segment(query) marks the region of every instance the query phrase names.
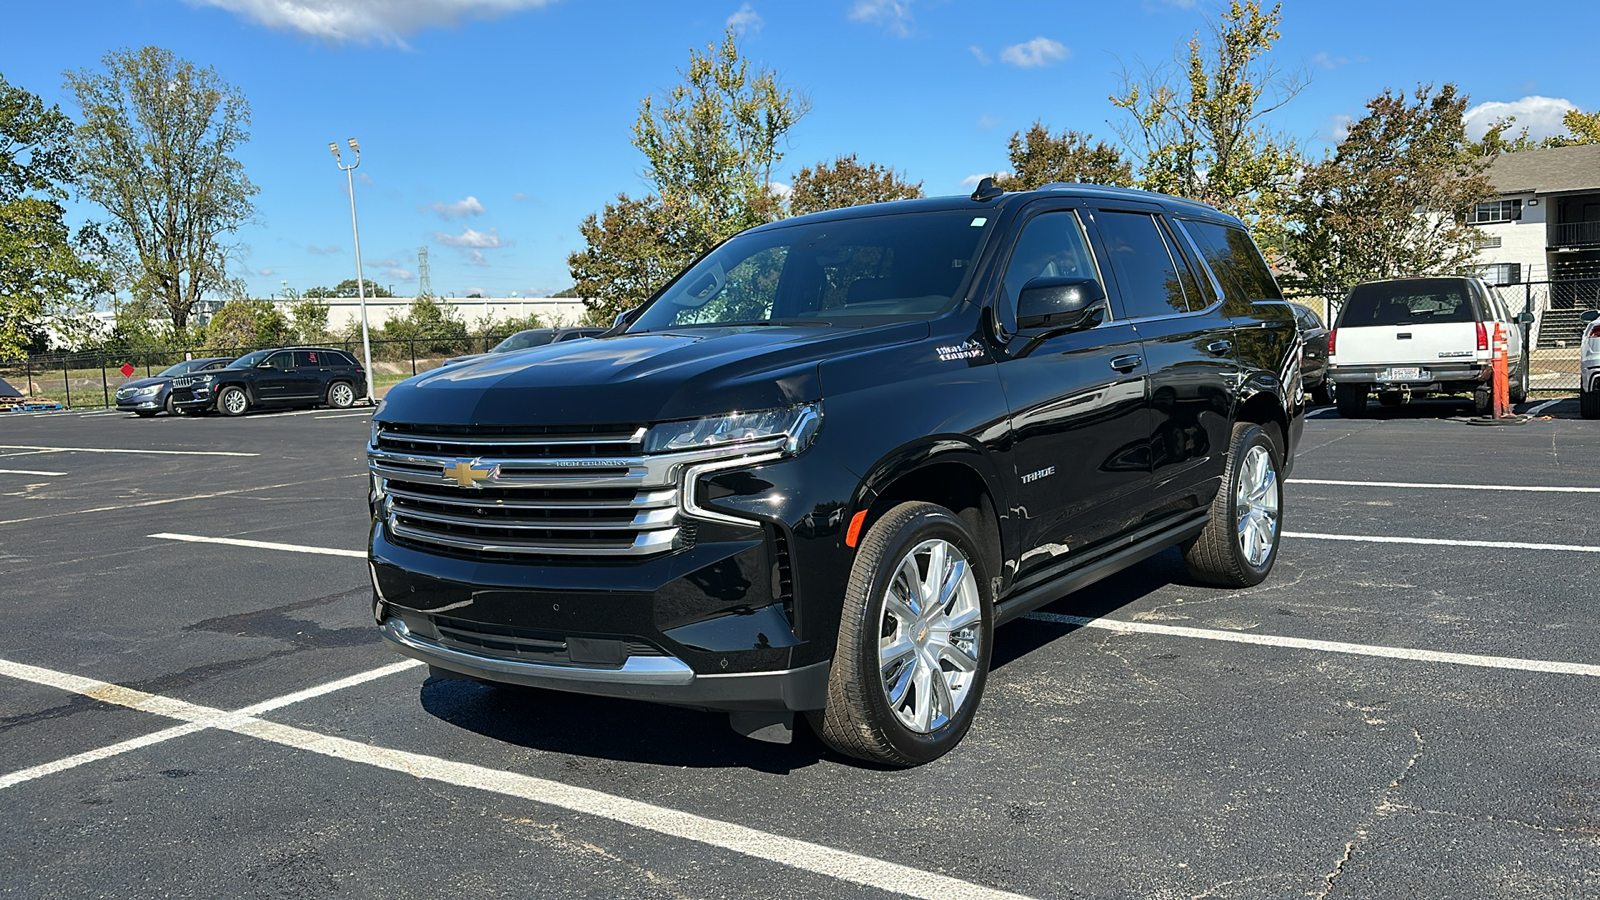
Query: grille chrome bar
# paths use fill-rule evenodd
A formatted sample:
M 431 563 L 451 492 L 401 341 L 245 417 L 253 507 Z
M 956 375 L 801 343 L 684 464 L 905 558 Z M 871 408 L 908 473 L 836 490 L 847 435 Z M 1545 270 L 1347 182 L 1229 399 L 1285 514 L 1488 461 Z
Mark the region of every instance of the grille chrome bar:
M 458 490 L 455 496 L 417 492 L 390 484 L 385 491 L 389 496 L 415 502 L 425 502 L 467 508 L 487 508 L 512 510 L 551 511 L 578 509 L 606 510 L 618 512 L 647 509 L 671 508 L 677 505 L 677 491 L 672 489 L 639 492 L 631 497 L 619 499 L 589 498 L 555 498 L 532 500 L 486 499 L 469 492 Z
M 676 509 L 667 509 L 639 512 L 629 519 L 514 519 L 507 517 L 465 516 L 418 509 L 407 506 L 397 508 L 390 500 L 389 512 L 411 519 L 444 524 L 490 529 L 505 529 L 515 531 L 536 531 L 541 530 L 564 531 L 609 531 L 669 526 L 676 521 Z
M 497 554 L 591 556 L 642 556 L 669 550 L 679 531 L 677 527 L 661 530 L 641 532 L 624 542 L 591 540 L 529 541 L 489 540 L 467 536 L 448 536 L 439 532 L 414 528 L 398 521 L 392 514 L 387 521 L 390 532 L 401 539 L 466 551 Z

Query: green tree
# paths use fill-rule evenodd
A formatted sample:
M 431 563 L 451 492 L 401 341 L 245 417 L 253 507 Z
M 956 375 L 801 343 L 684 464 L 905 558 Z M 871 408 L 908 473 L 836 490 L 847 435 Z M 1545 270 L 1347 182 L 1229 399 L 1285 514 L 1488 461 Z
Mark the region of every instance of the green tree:
M 1494 193 L 1485 173 L 1490 162 L 1465 135 L 1463 117 L 1468 98 L 1449 83 L 1435 92 L 1431 85 L 1420 86 L 1413 94 L 1388 90 L 1367 102 L 1368 113 L 1350 127 L 1348 135 L 1329 156 L 1305 170 L 1288 210 L 1295 227 L 1288 232 L 1285 250 L 1294 270 L 1284 278 L 1287 285 L 1333 296 L 1355 282 L 1374 278 L 1470 271 L 1476 254 L 1475 231 L 1464 223 L 1467 212 Z
M 109 210 L 114 222 L 109 230 L 134 273 L 133 293 L 159 300 L 177 331 L 184 331 L 192 311 L 205 292 L 223 287 L 228 246 L 223 241 L 254 214 L 251 199 L 257 192 L 235 155 L 249 137 L 250 108 L 240 89 L 226 83 L 212 68 L 200 69 L 164 48 L 113 51 L 102 59 L 104 71 L 78 70 L 65 76 L 85 118 L 77 128 L 76 159 L 85 196 Z
M 71 156 L 72 123 L 57 107 L 46 107 L 37 96 L 0 78 L 0 359 L 21 355 L 27 347 L 38 348 L 45 339 L 46 325 L 54 325 L 58 332 L 85 333 L 94 297 L 108 289 L 107 273 L 95 261 L 97 251 L 103 251 L 97 228 L 86 226 L 74 238 L 65 220 L 64 202 L 75 179 Z
M 1590 144 L 1600 144 L 1600 112 L 1584 113 L 1576 109 L 1570 109 L 1563 115 L 1563 123 L 1570 134 L 1550 137 L 1542 144 L 1546 147 L 1557 147 Z
M 1052 182 L 1065 182 L 1127 187 L 1134 185 L 1133 168 L 1118 148 L 1100 140 L 1091 145 L 1092 135 L 1067 129 L 1055 136 L 1042 122 L 1036 121 L 1026 133 L 1014 132 L 1009 141 L 1009 152 L 1012 174 L 995 178 L 996 185 L 1006 190 L 1017 191 L 1035 189 Z
M 589 319 L 608 321 L 615 313 L 639 304 L 685 264 L 733 234 L 778 217 L 782 212 L 770 189 L 772 171 L 783 157 L 781 148 L 790 130 L 810 109 L 809 99 L 781 86 L 774 71 L 752 67 L 742 54 L 735 33 L 729 30 L 720 45 L 709 43 L 703 52 L 691 50 L 689 68 L 679 71 L 682 81 L 659 100 L 650 96 L 642 99 L 632 141 L 648 160 L 645 177 L 654 192 L 639 201 L 622 194 L 600 214 L 588 216 L 580 227 L 587 246 L 568 258 L 577 291 L 585 300 Z
M 206 328 L 203 342 L 211 347 L 238 350 L 267 347 L 293 342 L 295 335 L 290 323 L 272 302 L 262 299 L 235 299 L 224 304 L 211 319 Z
M 1280 202 L 1300 169 L 1301 155 L 1295 140 L 1269 129 L 1266 118 L 1293 99 L 1307 82 L 1301 77 L 1284 77 L 1269 60 L 1270 51 L 1280 37 L 1281 3 L 1264 13 L 1256 0 L 1234 1 L 1218 20 L 1208 22 L 1209 40 L 1197 34 L 1188 44 L 1186 58 L 1134 75 L 1125 73 L 1120 91 L 1109 99 L 1131 119 L 1119 129 L 1125 146 L 1137 164 L 1137 186 L 1205 202 L 1247 220 L 1260 236 L 1277 233 Z
M 289 325 L 298 340 L 305 343 L 321 343 L 329 340 L 331 334 L 329 330 L 329 306 L 319 298 L 307 296 L 293 301 L 289 307 Z
M 911 183 L 902 173 L 875 163 L 859 164 L 856 154 L 838 156 L 832 163 L 820 162 L 813 167 L 802 167 L 795 177 L 787 201 L 790 215 L 800 215 L 832 209 L 898 200 L 924 197 L 922 182 Z
M 416 353 L 428 355 L 463 353 L 469 342 L 468 326 L 462 321 L 456 309 L 431 297 L 418 297 L 409 306 L 405 314 L 390 318 L 381 329 L 381 338 L 387 340 L 415 341 Z M 359 325 L 355 334 L 359 337 Z

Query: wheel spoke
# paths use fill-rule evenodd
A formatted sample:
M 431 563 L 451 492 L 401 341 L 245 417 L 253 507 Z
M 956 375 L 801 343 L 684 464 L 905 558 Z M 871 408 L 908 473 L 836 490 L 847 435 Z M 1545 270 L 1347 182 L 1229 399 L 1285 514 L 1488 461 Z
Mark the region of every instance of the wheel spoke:
M 955 643 L 951 643 L 939 648 L 938 659 L 942 661 L 948 661 L 960 672 L 966 674 L 974 672 L 977 666 L 977 660 L 969 654 L 966 649 Z
M 981 612 L 976 606 L 964 608 L 950 615 L 942 617 L 933 624 L 937 629 L 948 632 L 956 632 L 966 628 L 978 622 L 981 618 Z
M 923 608 L 921 578 L 915 562 L 914 555 L 908 555 L 901 563 L 896 574 L 896 582 L 903 580 L 905 584 L 905 595 L 903 599 L 912 613 L 911 620 L 915 620 L 920 614 Z
M 933 693 L 933 681 L 938 677 L 920 657 L 913 669 L 911 680 L 915 694 L 911 719 L 911 726 L 922 732 L 929 731 L 934 700 Z
M 948 572 L 940 589 L 936 609 L 940 611 L 934 615 L 943 615 L 944 608 L 948 606 L 955 592 L 959 589 L 967 570 L 967 564 L 965 560 L 957 559 L 948 567 Z
M 897 620 L 900 631 L 907 631 L 918 621 L 919 617 L 915 610 L 910 607 L 905 601 L 895 595 L 892 591 L 886 595 L 885 604 L 885 613 Z
M 901 668 L 892 683 L 886 680 L 885 685 L 887 695 L 891 708 L 898 713 L 905 700 L 908 689 L 911 686 L 916 669 L 915 660 L 913 662 Z
M 956 715 L 957 705 L 956 700 L 952 693 L 945 673 L 939 669 L 934 669 L 931 680 L 933 685 L 933 693 L 930 714 L 930 725 L 941 724 Z
M 947 545 L 942 541 L 934 541 L 929 549 L 927 573 L 922 585 L 920 609 L 927 615 L 930 606 L 937 606 L 940 598 L 940 590 L 945 579 L 948 562 Z
M 915 643 L 908 638 L 902 638 L 886 646 L 880 647 L 880 668 L 885 679 L 895 672 L 895 666 L 907 663 L 913 659 L 915 654 Z

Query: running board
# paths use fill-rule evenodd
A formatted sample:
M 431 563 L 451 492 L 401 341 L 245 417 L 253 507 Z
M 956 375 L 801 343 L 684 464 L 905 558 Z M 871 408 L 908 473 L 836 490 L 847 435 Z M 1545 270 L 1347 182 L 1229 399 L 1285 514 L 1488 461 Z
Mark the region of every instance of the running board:
M 997 605 L 997 625 L 1005 624 L 1068 594 L 1142 561 L 1200 533 L 1208 522 L 1209 514 L 1203 511 L 1172 525 L 1163 527 L 1147 537 L 1137 538 L 1127 546 L 1085 562 L 1039 585 L 1029 588 Z

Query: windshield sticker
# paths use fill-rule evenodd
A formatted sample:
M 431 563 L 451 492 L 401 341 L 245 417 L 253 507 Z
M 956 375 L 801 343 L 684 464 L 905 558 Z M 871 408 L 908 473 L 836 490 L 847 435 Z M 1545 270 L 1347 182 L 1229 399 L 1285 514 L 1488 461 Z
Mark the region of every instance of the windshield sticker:
M 936 351 L 941 361 L 950 361 L 973 358 L 983 355 L 981 345 L 975 340 L 970 339 L 958 345 L 936 347 Z
M 970 222 L 970 227 L 980 227 L 986 224 L 988 218 L 984 217 L 976 217 Z

